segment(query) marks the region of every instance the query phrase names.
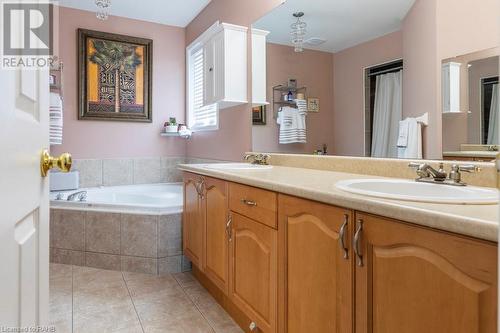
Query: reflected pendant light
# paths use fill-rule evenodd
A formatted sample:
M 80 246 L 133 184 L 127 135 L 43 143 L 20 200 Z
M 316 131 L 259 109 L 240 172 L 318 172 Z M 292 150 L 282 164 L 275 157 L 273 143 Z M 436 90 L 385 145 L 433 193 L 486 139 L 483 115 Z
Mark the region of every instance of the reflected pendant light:
M 292 29 L 290 33 L 292 37 L 292 43 L 294 47 L 294 51 L 297 52 L 303 52 L 304 36 L 305 38 L 307 24 L 305 22 L 301 21 L 301 17 L 303 17 L 305 13 L 301 12 L 295 12 L 294 14 L 293 12 L 293 17 L 297 19 L 291 26 L 291 30 Z
M 109 9 L 111 6 L 111 0 L 95 0 L 95 4 L 97 8 L 96 15 L 97 18 L 101 20 L 107 20 L 109 16 Z

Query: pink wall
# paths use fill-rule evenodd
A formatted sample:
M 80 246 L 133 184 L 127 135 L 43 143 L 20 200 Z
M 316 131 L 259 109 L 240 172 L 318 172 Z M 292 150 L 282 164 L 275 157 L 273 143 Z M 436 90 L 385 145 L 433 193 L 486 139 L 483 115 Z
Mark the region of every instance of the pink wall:
M 405 71 L 403 79 L 403 116 L 419 116 L 427 112 L 429 113 L 429 125 L 424 131 L 424 158 L 441 158 L 441 114 L 437 112 L 438 108 L 440 89 L 439 79 L 441 71 L 441 65 L 437 55 L 437 11 L 436 0 L 417 0 L 415 4 L 405 18 L 403 25 L 403 53 L 405 64 Z
M 273 104 L 269 105 L 267 111 L 267 126 L 252 126 L 253 151 L 299 153 L 311 153 L 317 149 L 321 149 L 323 144 L 327 144 L 329 148 L 333 148 L 332 126 L 333 122 L 333 63 L 334 55 L 330 53 L 310 50 L 306 50 L 302 53 L 295 53 L 292 47 L 277 44 L 267 43 L 267 96 L 271 103 L 273 93 L 272 87 L 281 84 L 285 84 L 290 77 L 298 80 L 298 86 L 307 86 L 307 96 L 320 98 L 320 112 L 307 114 L 307 144 L 299 144 L 279 145 L 279 127 L 273 117 Z
M 191 157 L 230 160 L 241 160 L 243 152 L 252 150 L 251 104 L 220 110 L 219 131 L 197 132 L 187 144 L 187 155 Z M 256 0 L 252 1 L 240 0 L 214 0 L 186 27 L 186 45 L 190 43 L 217 20 L 224 22 L 245 26 L 249 26 L 256 20 L 281 3 L 281 0 Z M 251 101 L 251 75 L 249 74 L 248 83 L 249 91 L 248 97 Z M 250 38 L 249 41 L 249 73 L 251 68 L 250 51 Z
M 185 29 L 152 23 L 117 17 L 111 17 L 106 21 L 96 20 L 95 13 L 60 7 L 60 25 L 59 29 L 60 57 L 64 63 L 64 145 L 52 147 L 52 154 L 58 154 L 65 151 L 71 152 L 74 158 L 97 158 L 138 157 L 184 155 L 186 150 L 186 141 L 176 138 L 163 138 L 158 135 L 164 123 L 171 116 L 175 116 L 179 122 L 184 122 L 185 116 Z M 77 48 L 77 28 L 82 28 L 153 39 L 153 123 L 148 124 L 139 123 L 77 120 L 78 105 Z
M 361 44 L 339 52 L 334 54 L 334 65 L 333 69 L 334 75 L 334 97 L 334 117 L 332 125 L 332 132 L 334 145 L 332 153 L 339 155 L 364 156 L 364 68 L 397 59 L 402 58 L 402 35 L 399 31 L 387 35 Z

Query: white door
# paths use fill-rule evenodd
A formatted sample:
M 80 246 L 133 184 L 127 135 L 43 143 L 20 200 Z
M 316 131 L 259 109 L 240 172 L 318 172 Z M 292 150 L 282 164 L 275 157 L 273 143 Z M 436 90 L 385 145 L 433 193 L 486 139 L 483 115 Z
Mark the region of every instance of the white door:
M 2 156 L 0 166 L 0 327 L 22 327 L 44 325 L 48 324 L 49 270 L 49 219 L 48 178 L 41 178 L 40 165 L 40 157 L 44 148 L 48 148 L 49 140 L 48 107 L 49 97 L 48 70 L 10 70 L 0 69 L 0 151 Z

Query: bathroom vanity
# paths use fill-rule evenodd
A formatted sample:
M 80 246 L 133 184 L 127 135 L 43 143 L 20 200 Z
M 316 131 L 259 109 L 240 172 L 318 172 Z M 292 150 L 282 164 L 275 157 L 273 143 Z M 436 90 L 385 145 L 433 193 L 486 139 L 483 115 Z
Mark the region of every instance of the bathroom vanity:
M 497 323 L 497 205 L 475 206 L 429 204 L 370 198 L 342 192 L 334 187 L 335 181 L 362 176 L 337 172 L 275 166 L 267 171 L 244 171 L 212 170 L 200 165 L 181 166 L 184 171 L 184 226 L 183 230 L 184 252 L 192 261 L 194 274 L 245 331 L 291 333 L 312 332 L 401 332 L 410 333 L 433 332 L 495 332 Z

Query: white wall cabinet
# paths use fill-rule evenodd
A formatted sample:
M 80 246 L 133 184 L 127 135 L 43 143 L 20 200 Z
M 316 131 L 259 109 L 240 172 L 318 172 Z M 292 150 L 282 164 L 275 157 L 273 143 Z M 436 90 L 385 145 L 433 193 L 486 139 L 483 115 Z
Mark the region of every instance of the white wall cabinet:
M 442 109 L 444 113 L 453 112 L 460 112 L 460 71 L 461 63 L 449 62 L 442 65 Z
M 247 84 L 247 37 L 248 29 L 244 27 L 225 23 L 221 23 L 213 35 L 204 44 L 204 105 L 208 105 L 217 103 L 220 110 L 221 109 L 248 103 Z
M 251 41 L 252 49 L 252 106 L 257 106 L 268 105 L 267 98 L 267 82 L 266 77 L 267 73 L 266 42 L 266 37 L 270 32 L 258 29 L 252 29 Z

